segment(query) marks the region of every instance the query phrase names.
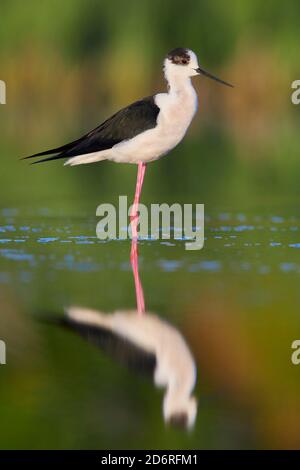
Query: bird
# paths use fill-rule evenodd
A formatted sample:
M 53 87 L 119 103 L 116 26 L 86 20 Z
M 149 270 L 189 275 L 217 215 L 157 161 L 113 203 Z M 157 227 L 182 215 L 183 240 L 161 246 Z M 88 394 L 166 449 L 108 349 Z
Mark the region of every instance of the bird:
M 131 207 L 130 218 L 132 229 L 132 239 L 137 240 L 138 209 L 147 163 L 154 161 L 169 153 L 172 149 L 178 145 L 185 135 L 197 110 L 197 95 L 191 80 L 192 77 L 203 75 L 229 87 L 234 87 L 229 83 L 220 79 L 199 66 L 197 55 L 192 50 L 187 48 L 177 47 L 169 52 L 164 60 L 163 69 L 168 88 L 167 92 L 155 94 L 141 99 L 118 111 L 97 127 L 80 138 L 71 142 L 56 148 L 31 155 L 24 158 L 46 157 L 33 162 L 39 163 L 61 159 L 67 159 L 63 165 L 74 166 L 107 160 L 119 163 L 129 163 L 138 165 L 137 177 L 134 201 Z M 137 246 L 132 245 L 132 257 Z
M 197 413 L 197 400 L 192 394 L 196 381 L 197 370 L 193 356 L 182 334 L 172 325 L 153 313 L 147 312 L 142 316 L 137 315 L 136 310 L 118 310 L 112 313 L 108 313 L 74 305 L 66 308 L 64 317 L 48 315 L 48 322 L 72 330 L 105 352 L 119 363 L 128 367 L 132 371 L 153 377 L 156 386 L 165 388 L 163 403 L 163 413 L 164 421 L 168 424 L 188 429 L 192 428 L 195 422 Z

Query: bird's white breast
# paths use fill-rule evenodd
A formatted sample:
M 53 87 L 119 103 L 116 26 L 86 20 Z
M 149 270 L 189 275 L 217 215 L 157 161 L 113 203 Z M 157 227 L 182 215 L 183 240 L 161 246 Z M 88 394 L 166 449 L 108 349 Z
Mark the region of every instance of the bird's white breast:
M 160 109 L 157 120 L 157 126 L 144 132 L 129 140 L 114 146 L 110 152 L 110 159 L 119 162 L 133 163 L 144 162 L 149 162 L 157 159 L 169 152 L 172 149 L 182 140 L 190 124 L 197 109 L 197 96 L 191 82 L 185 87 L 177 92 L 162 93 L 155 96 L 155 102 Z

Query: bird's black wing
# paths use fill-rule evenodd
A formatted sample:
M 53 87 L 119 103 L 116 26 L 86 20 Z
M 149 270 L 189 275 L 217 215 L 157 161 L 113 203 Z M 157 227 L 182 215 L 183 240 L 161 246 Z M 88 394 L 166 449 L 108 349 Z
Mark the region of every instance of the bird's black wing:
M 154 371 L 156 366 L 156 355 L 145 350 L 131 341 L 120 335 L 104 327 L 91 325 L 82 322 L 74 321 L 72 319 L 64 317 L 64 318 L 52 315 L 47 315 L 45 322 L 65 328 L 73 331 L 104 352 L 116 362 L 126 367 L 136 373 L 153 378 Z
M 72 157 L 108 149 L 121 142 L 132 138 L 143 132 L 156 126 L 157 118 L 160 108 L 155 104 L 153 95 L 135 102 L 119 111 L 96 128 L 79 139 L 60 147 L 49 150 L 26 157 L 25 159 L 48 155 L 57 154 L 35 162 L 33 163 L 40 163 L 45 161 Z

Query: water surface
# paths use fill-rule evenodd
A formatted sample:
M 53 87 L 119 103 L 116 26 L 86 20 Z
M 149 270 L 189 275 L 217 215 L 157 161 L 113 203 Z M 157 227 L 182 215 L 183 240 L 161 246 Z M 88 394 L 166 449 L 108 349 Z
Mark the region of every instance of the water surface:
M 1 415 L 7 425 L 1 433 L 1 447 L 42 448 L 226 448 L 274 447 L 286 439 L 287 444 L 298 440 L 300 411 L 298 404 L 300 382 L 298 369 L 290 363 L 291 345 L 300 330 L 299 310 L 300 242 L 300 219 L 294 215 L 216 212 L 206 214 L 204 250 L 186 252 L 183 240 L 140 240 L 139 245 L 140 276 L 143 284 L 147 311 L 165 321 L 179 332 L 191 352 L 197 371 L 197 384 L 193 392 L 198 402 L 198 411 L 194 427 L 188 432 L 165 424 L 162 409 L 164 391 L 156 388 L 151 375 L 140 374 L 116 360 L 103 348 L 96 347 L 85 339 L 48 321 L 49 316 L 62 319 L 66 308 L 73 306 L 95 309 L 108 315 L 115 312 L 136 310 L 134 284 L 129 258 L 130 242 L 125 240 L 99 241 L 95 232 L 97 219 L 81 213 L 55 215 L 45 208 L 26 212 L 11 208 L 2 210 L 0 229 L 0 291 L 2 299 L 1 336 L 7 343 L 7 365 L 1 368 Z

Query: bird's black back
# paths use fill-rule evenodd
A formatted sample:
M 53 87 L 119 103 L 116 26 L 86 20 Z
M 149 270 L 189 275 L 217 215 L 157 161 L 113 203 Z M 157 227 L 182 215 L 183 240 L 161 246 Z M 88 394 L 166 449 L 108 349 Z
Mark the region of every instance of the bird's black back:
M 58 154 L 38 161 L 33 163 L 38 163 L 50 160 L 73 157 L 85 154 L 92 153 L 108 149 L 121 142 L 132 138 L 145 131 L 155 127 L 157 122 L 157 117 L 160 110 L 154 100 L 154 96 L 150 96 L 133 103 L 127 107 L 120 110 L 93 130 L 76 140 L 60 147 L 35 154 L 24 158 L 31 158 L 45 155 Z

